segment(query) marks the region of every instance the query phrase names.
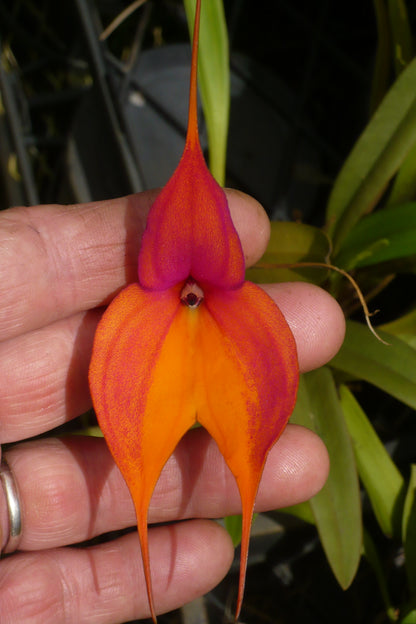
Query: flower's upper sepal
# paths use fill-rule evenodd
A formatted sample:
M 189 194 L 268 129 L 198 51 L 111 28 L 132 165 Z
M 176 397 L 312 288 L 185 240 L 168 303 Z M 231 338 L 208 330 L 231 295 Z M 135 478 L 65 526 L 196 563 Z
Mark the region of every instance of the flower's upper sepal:
M 225 193 L 208 171 L 199 143 L 188 140 L 181 160 L 175 172 L 154 203 L 149 214 L 138 261 L 138 272 L 140 285 L 147 290 L 162 291 L 191 277 L 200 284 L 228 290 L 240 287 L 244 281 L 244 258 L 240 240 L 232 222 Z

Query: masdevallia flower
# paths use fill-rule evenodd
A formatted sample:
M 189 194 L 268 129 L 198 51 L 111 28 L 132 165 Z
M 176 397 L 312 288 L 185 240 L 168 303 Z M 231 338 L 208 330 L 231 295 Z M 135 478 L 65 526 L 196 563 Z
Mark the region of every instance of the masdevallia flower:
M 295 342 L 285 318 L 270 297 L 259 287 L 244 280 L 244 258 L 239 238 L 231 220 L 225 193 L 209 173 L 199 144 L 196 110 L 196 76 L 199 5 L 198 1 L 191 73 L 190 110 L 185 150 L 175 173 L 160 193 L 150 210 L 138 260 L 138 283 L 130 284 L 108 306 L 96 331 L 89 376 L 93 402 L 99 423 L 111 452 L 130 490 L 135 506 L 151 613 L 155 622 L 147 532 L 147 513 L 151 497 L 162 468 L 184 434 L 198 421 L 212 435 L 237 482 L 241 498 L 243 519 L 240 578 L 237 617 L 241 607 L 254 502 L 267 454 L 283 430 L 294 407 L 298 381 L 298 366 Z

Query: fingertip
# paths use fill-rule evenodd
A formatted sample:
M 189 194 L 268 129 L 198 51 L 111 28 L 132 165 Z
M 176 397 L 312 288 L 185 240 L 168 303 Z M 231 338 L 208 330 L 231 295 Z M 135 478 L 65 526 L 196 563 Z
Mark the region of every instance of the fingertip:
M 345 334 L 345 318 L 341 308 L 337 302 L 328 292 L 317 286 L 303 282 L 284 283 L 268 285 L 264 287 L 270 296 L 274 299 L 284 315 L 294 335 L 297 344 L 299 361 L 301 372 L 309 371 L 324 365 L 333 358 L 340 348 L 343 342 Z
M 328 452 L 326 447 L 322 440 L 316 433 L 305 427 L 298 425 L 290 424 L 285 431 L 286 435 L 284 440 L 285 448 L 284 452 L 285 462 L 283 468 L 283 472 L 291 481 L 295 500 L 290 504 L 295 504 L 311 498 L 321 490 L 325 483 L 328 477 L 330 465 Z
M 329 457 L 327 449 L 321 439 L 313 431 L 297 425 L 289 424 L 276 444 L 270 450 L 265 467 L 256 505 L 256 510 L 263 511 L 273 508 L 290 506 L 308 500 L 320 491 L 326 482 L 329 472 Z
M 232 218 L 243 247 L 246 265 L 250 266 L 259 260 L 264 253 L 268 244 L 270 236 L 270 221 L 264 209 L 259 202 L 252 197 L 240 191 L 233 189 L 226 189 L 227 198 Z
M 184 522 L 177 523 L 167 526 L 154 528 L 149 535 L 151 539 L 153 582 L 156 608 L 157 612 L 162 613 L 177 608 L 207 593 L 220 583 L 230 569 L 234 555 L 234 548 L 229 533 L 221 526 L 212 520 L 200 519 L 194 519 Z

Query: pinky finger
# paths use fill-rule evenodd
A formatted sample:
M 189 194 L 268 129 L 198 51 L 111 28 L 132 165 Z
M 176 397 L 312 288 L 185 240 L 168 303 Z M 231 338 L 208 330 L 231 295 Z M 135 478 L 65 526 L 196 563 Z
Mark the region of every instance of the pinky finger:
M 149 617 L 149 612 L 137 534 L 133 532 L 110 542 L 86 548 L 63 548 L 35 553 L 16 554 L 0 562 L 0 609 L 2 624 L 14 624 L 19 621 L 28 624 L 119 624 L 133 619 Z M 157 613 L 161 613 L 175 609 L 212 589 L 225 576 L 232 562 L 233 548 L 227 533 L 218 525 L 208 520 L 192 520 L 185 522 L 151 529 L 149 535 L 152 566 L 153 588 Z

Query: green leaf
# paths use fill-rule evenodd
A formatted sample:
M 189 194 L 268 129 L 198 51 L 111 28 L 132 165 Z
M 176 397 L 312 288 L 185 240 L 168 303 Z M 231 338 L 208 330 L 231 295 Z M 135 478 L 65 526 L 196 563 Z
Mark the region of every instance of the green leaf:
M 386 208 L 390 208 L 416 199 L 416 145 L 414 145 L 407 155 L 400 168 L 394 181 L 386 204 Z
M 353 449 L 331 372 L 326 367 L 302 376 L 300 384 L 297 405 L 290 421 L 306 426 L 316 432 L 323 440 L 327 447 L 330 458 L 330 472 L 328 480 L 322 490 L 310 500 L 310 504 L 323 547 L 330 565 L 338 581 L 343 588 L 347 588 L 352 582 L 359 564 L 362 546 L 362 527 L 359 485 Z
M 292 506 L 291 506 L 280 509 L 278 511 L 292 515 L 310 524 L 315 524 L 315 519 L 312 512 L 311 506 L 309 501 L 305 501 Z
M 329 232 L 333 237 L 334 251 L 338 251 L 343 240 L 360 218 L 374 208 L 390 180 L 397 171 L 410 150 L 416 144 L 416 91 L 414 87 L 416 80 L 416 59 L 406 68 L 389 91 L 378 109 L 351 152 L 338 176 L 329 199 L 327 210 L 327 221 Z
M 398 619 L 398 613 L 392 602 L 389 594 L 388 585 L 385 574 L 384 566 L 379 556 L 371 535 L 364 529 L 363 536 L 363 549 L 365 557 L 371 566 L 376 577 L 386 610 L 387 614 L 391 622 L 396 622 Z
M 411 611 L 407 612 L 405 616 L 401 619 L 401 624 L 416 624 L 416 609 L 412 609 Z
M 396 74 L 400 74 L 402 71 L 411 60 L 413 55 L 412 47 L 412 36 L 406 6 L 404 0 L 388 0 L 388 7 L 391 26 L 393 51 L 393 57 Z
M 385 324 L 380 327 L 383 331 L 395 336 L 416 350 L 416 308 L 401 317 L 387 324 Z
M 371 93 L 371 102 L 370 108 L 373 112 L 380 103 L 386 92 L 388 87 L 391 70 L 391 31 L 387 8 L 384 0 L 373 0 L 377 26 L 377 47 L 374 67 L 373 78 Z
M 409 483 L 404 506 L 402 522 L 402 537 L 404 545 L 406 569 L 409 585 L 411 595 L 416 596 L 416 464 L 411 465 L 411 471 Z
M 74 430 L 76 431 L 71 431 L 71 435 L 91 436 L 92 437 L 104 437 L 102 432 L 99 426 L 90 426 L 85 428 Z
M 246 271 L 246 276 L 250 281 L 266 283 L 289 281 L 309 281 L 313 283 L 321 283 L 326 277 L 328 271 L 324 268 L 271 268 L 275 265 L 284 265 L 302 262 L 325 262 L 330 250 L 329 240 L 322 230 L 312 226 L 300 223 L 273 221 L 271 225 L 271 236 L 266 252 L 256 267 L 252 267 Z M 270 268 L 261 268 L 268 264 Z
M 223 4 L 222 0 L 210 0 L 202 3 L 201 10 L 198 71 L 200 92 L 207 128 L 209 151 L 209 161 L 211 173 L 222 187 L 225 182 L 225 174 L 230 98 L 230 82 L 228 36 Z M 184 0 L 185 7 L 191 34 L 193 30 L 196 0 Z
M 365 325 L 352 321 L 347 321 L 347 331 L 344 343 L 337 355 L 330 362 L 332 367 L 344 372 L 353 377 L 364 380 L 376 386 L 412 407 L 416 409 L 416 351 L 396 337 L 377 330 L 380 335 L 389 345 L 384 344 L 377 340 Z
M 369 266 L 392 260 L 400 259 L 416 255 L 416 203 L 409 203 L 397 207 L 393 210 L 381 210 L 362 219 L 345 238 L 340 253 L 334 258 L 334 263 L 347 270 L 360 267 Z
M 242 517 L 239 513 L 238 515 L 234 515 L 225 517 L 224 522 L 225 527 L 229 534 L 232 540 L 234 547 L 236 547 L 240 544 L 242 535 Z
M 385 0 L 373 0 L 377 25 L 377 46 L 371 100 L 371 110 L 374 110 L 384 95 L 389 81 L 392 65 L 395 69 L 395 74 L 399 75 L 404 68 L 412 59 L 412 36 L 406 6 L 404 0 L 388 0 L 388 7 Z
M 371 502 L 374 513 L 383 532 L 388 536 L 400 537 L 401 531 L 400 523 L 404 489 L 405 485 L 404 480 L 362 409 L 347 387 L 341 385 L 340 390 L 341 404 L 348 429 L 352 438 L 359 475 Z

